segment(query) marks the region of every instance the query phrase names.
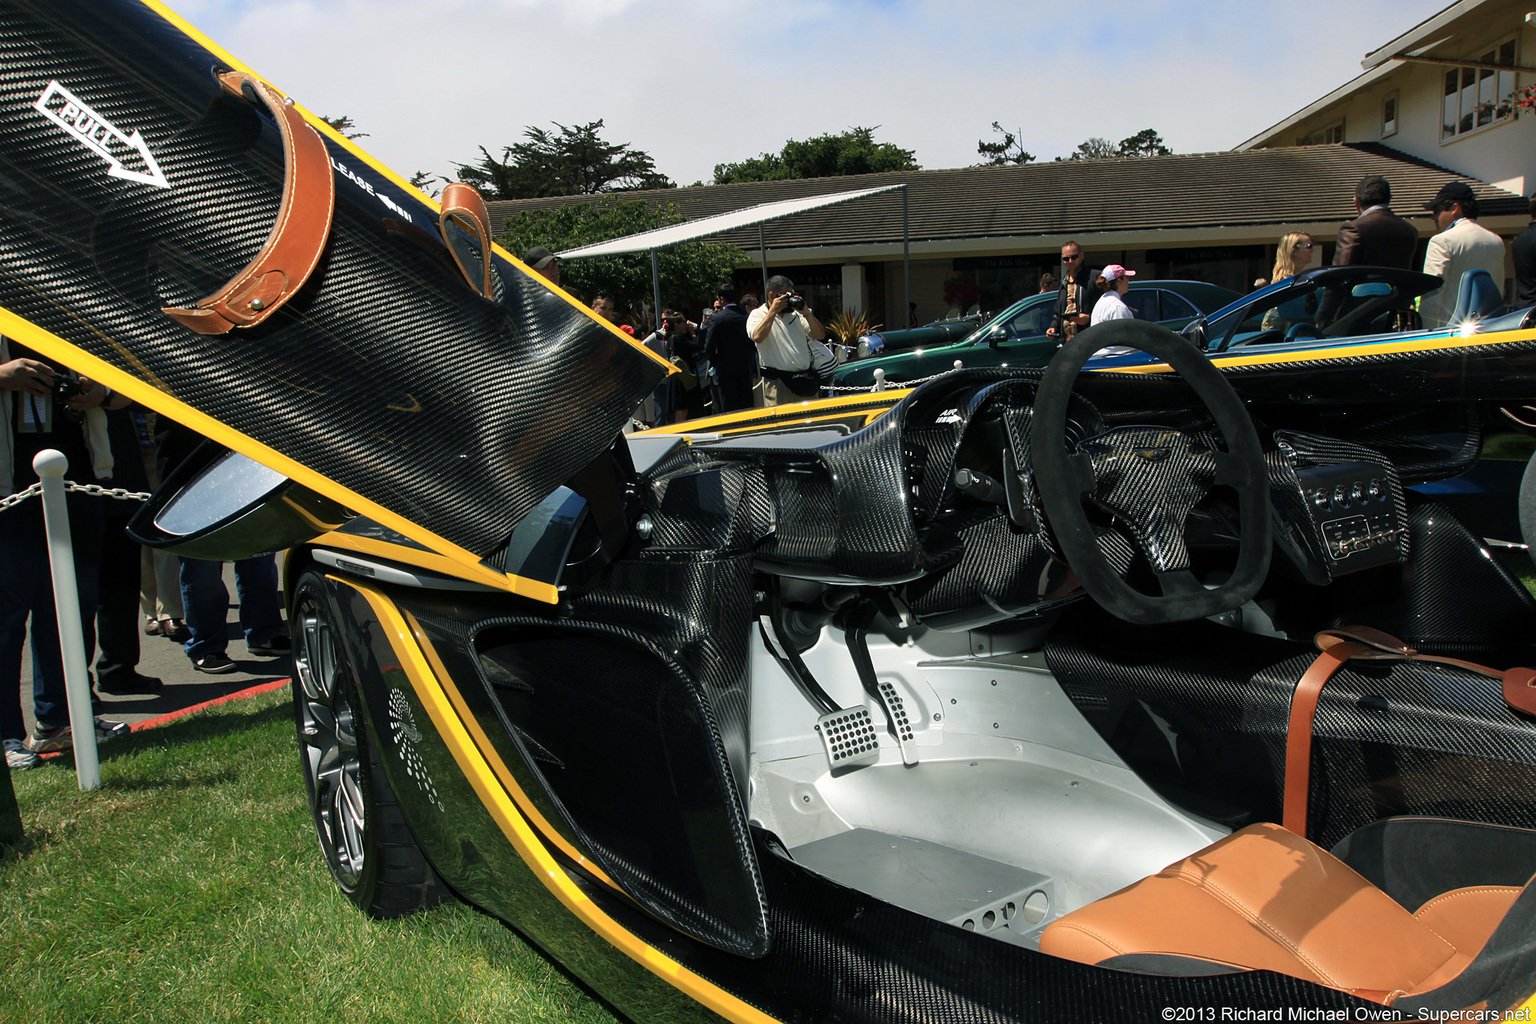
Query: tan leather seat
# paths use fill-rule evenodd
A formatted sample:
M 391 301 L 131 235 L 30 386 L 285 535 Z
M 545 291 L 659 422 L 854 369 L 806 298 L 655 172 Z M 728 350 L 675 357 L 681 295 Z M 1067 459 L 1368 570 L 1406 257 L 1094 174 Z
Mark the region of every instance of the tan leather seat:
M 1283 973 L 1386 1004 L 1402 995 L 1428 991 L 1456 977 L 1475 957 L 1522 889 L 1518 887 L 1486 886 L 1445 892 L 1412 914 L 1327 851 L 1274 824 L 1247 827 L 1143 880 L 1058 919 L 1042 932 L 1041 951 L 1075 961 L 1112 966 L 1115 958 L 1137 956 L 1138 970 L 1146 970 L 1147 954 Z

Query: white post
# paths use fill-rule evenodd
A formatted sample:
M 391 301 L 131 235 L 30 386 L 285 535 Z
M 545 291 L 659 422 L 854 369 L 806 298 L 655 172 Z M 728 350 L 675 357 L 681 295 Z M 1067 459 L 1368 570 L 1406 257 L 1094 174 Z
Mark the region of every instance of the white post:
M 963 363 L 961 359 L 956 359 L 953 363 L 953 369 L 958 371 L 963 368 Z
M 884 369 L 877 367 L 873 372 L 874 380 L 873 391 L 883 391 L 886 386 L 885 380 L 886 376 Z
M 63 475 L 68 465 L 67 457 L 57 450 L 45 449 L 34 458 L 33 466 L 42 484 L 42 499 L 52 575 L 57 627 L 62 654 L 78 786 L 82 792 L 99 789 L 101 784 L 89 680 L 85 663 L 84 644 Z

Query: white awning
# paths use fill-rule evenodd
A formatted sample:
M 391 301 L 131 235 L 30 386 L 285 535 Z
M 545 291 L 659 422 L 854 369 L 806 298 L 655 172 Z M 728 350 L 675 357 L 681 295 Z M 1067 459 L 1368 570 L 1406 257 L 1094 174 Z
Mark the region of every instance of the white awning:
M 786 217 L 818 208 L 846 202 L 907 187 L 900 184 L 770 202 L 564 251 L 557 254 L 560 259 L 568 259 L 653 251 L 681 243 Z

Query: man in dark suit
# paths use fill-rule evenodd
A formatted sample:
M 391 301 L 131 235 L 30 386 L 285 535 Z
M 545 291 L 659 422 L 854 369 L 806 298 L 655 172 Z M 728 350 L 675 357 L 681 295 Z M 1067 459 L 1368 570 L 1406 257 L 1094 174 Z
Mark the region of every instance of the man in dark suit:
M 1536 304 L 1536 193 L 1530 197 L 1530 210 L 1531 222 L 1514 240 L 1512 250 L 1516 281 L 1516 291 L 1515 308 L 1522 308 Z
M 1357 185 L 1355 193 L 1356 218 L 1343 224 L 1338 232 L 1332 265 L 1336 266 L 1351 265 L 1385 266 L 1412 269 L 1419 236 L 1417 227 L 1390 211 L 1391 188 L 1386 178 L 1380 175 L 1366 175 Z
M 724 305 L 711 316 L 705 331 L 704 353 L 714 373 L 718 402 L 717 412 L 727 412 L 750 408 L 754 405 L 752 390 L 757 371 L 758 356 L 757 347 L 746 330 L 747 315 L 738 304 L 738 291 L 729 284 L 722 284 L 716 294 Z

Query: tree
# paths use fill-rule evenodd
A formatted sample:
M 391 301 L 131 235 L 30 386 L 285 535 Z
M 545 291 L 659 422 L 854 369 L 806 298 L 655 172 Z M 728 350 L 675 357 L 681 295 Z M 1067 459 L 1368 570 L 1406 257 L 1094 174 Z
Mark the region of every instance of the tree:
M 525 211 L 508 218 L 497 240 L 510 252 L 521 253 L 538 244 L 556 252 L 682 222 L 688 220 L 673 203 L 651 204 L 644 200 L 609 195 L 590 202 L 571 202 L 549 210 Z M 734 268 L 749 261 L 737 247 L 720 242 L 691 242 L 657 251 L 663 303 L 699 309 L 714 298 L 716 285 L 730 278 Z M 653 289 L 649 254 L 638 254 L 570 260 L 561 263 L 561 285 L 586 298 L 603 289 L 614 293 L 623 304 L 649 307 Z
M 454 165 L 460 180 L 475 186 L 486 199 L 513 199 L 592 194 L 626 190 L 675 187 L 672 181 L 656 170 L 651 156 L 626 144 L 608 143 L 598 135 L 605 122 L 601 119 L 575 127 L 554 123 L 558 133 L 531 126 L 524 129 L 524 141 L 504 148 L 499 159 L 480 146 L 482 157 L 478 163 Z
M 1172 150 L 1165 145 L 1160 135 L 1153 129 L 1147 128 L 1121 141 L 1118 148 L 1120 157 L 1138 158 L 1173 154 Z
M 1074 160 L 1114 158 L 1121 156 L 1116 145 L 1107 139 L 1100 137 L 1092 137 L 1079 144 L 1074 152 L 1067 159 Z
M 413 187 L 433 198 L 437 197 L 441 190 L 438 186 L 438 182 L 444 182 L 445 180 L 426 171 L 416 171 L 409 180 L 409 184 Z
M 1155 130 L 1148 128 L 1122 140 L 1117 145 L 1102 137 L 1094 137 L 1080 143 L 1068 159 L 1073 160 L 1087 159 L 1140 158 L 1172 154 L 1172 150 L 1165 145 L 1161 137 Z
M 350 117 L 345 115 L 337 117 L 332 117 L 320 114 L 320 119 L 345 138 L 352 139 L 369 136 L 369 133 L 355 131 L 356 126 Z
M 913 151 L 902 149 L 891 143 L 876 143 L 873 138 L 874 127 L 853 127 L 839 135 L 826 134 L 807 140 L 788 140 L 779 154 L 763 154 L 740 162 L 715 165 L 714 184 L 722 184 L 749 181 L 764 181 L 854 175 L 889 171 L 922 169 L 915 161 Z
M 979 166 L 1010 165 L 1021 165 L 1035 160 L 1035 156 L 1025 151 L 1016 133 L 1005 131 L 998 122 L 994 121 L 991 126 L 994 132 L 1004 137 L 999 141 L 978 140 L 977 147 L 979 154 L 986 158 Z

